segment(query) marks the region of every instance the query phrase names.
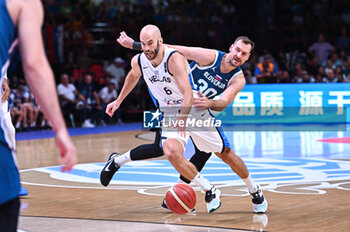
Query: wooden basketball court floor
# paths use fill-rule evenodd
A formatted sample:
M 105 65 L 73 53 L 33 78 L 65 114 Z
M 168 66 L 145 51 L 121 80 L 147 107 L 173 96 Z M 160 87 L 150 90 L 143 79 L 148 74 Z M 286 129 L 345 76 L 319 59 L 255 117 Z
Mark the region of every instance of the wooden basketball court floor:
M 253 214 L 251 200 L 243 183 L 223 162 L 213 155 L 201 173 L 222 190 L 222 206 L 218 211 L 211 214 L 207 213 L 203 193 L 194 185 L 197 197 L 196 214 L 176 215 L 166 211 L 160 207 L 165 192 L 177 179 L 177 174 L 168 161 L 161 159 L 132 162 L 122 167 L 115 175 L 109 187 L 104 187 L 99 184 L 98 176 L 109 154 L 115 151 L 122 153 L 138 145 L 151 142 L 155 134 L 141 129 L 140 123 L 89 129 L 71 129 L 70 133 L 78 149 L 79 163 L 71 173 L 61 173 L 57 164 L 58 154 L 50 131 L 18 133 L 17 151 L 21 172 L 22 185 L 29 190 L 29 195 L 22 197 L 19 227 L 19 231 L 184 231 L 346 231 L 350 231 L 350 140 L 350 132 L 348 127 L 346 131 L 239 131 L 226 133 L 237 154 L 245 161 L 252 176 L 262 187 L 269 204 L 268 211 L 264 214 Z M 188 158 L 192 153 L 194 148 L 189 145 L 185 154 Z

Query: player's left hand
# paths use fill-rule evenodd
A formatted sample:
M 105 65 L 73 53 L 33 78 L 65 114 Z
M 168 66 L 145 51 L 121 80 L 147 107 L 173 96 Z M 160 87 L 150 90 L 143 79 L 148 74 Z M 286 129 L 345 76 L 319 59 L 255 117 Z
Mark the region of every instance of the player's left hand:
M 211 104 L 211 101 L 208 99 L 207 99 L 205 95 L 204 95 L 200 92 L 198 92 L 200 96 L 201 97 L 195 97 L 193 101 L 193 106 L 198 109 L 206 109 L 210 108 Z
M 10 89 L 8 84 L 8 80 L 6 79 L 4 79 L 2 87 L 3 91 L 3 96 L 1 98 L 1 102 L 5 102 L 8 98 L 10 94 Z

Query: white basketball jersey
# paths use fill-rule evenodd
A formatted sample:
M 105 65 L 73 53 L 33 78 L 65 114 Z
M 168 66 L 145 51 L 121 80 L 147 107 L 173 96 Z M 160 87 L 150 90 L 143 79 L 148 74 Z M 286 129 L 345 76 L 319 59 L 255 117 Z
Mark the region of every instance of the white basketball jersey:
M 183 100 L 183 96 L 176 84 L 175 80 L 173 76 L 169 71 L 168 66 L 168 61 L 170 57 L 177 50 L 165 47 L 164 56 L 162 62 L 155 68 L 147 58 L 144 53 L 141 53 L 139 57 L 139 65 L 142 72 L 142 75 L 150 91 L 154 98 L 158 100 L 159 107 L 174 106 L 181 106 Z M 187 66 L 187 71 L 189 74 L 189 66 L 186 60 Z

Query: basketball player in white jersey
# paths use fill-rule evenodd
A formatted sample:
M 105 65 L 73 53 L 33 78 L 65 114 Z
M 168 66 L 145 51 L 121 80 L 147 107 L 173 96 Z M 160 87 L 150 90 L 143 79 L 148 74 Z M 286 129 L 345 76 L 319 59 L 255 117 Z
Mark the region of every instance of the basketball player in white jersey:
M 204 151 L 220 153 L 225 147 L 224 142 L 215 128 L 203 128 L 199 131 L 191 128 L 186 128 L 186 120 L 189 114 L 195 115 L 196 119 L 204 120 L 211 117 L 208 110 L 198 110 L 191 108 L 193 100 L 193 95 L 199 92 L 192 89 L 189 78 L 189 66 L 186 59 L 176 50 L 164 46 L 160 31 L 155 25 L 147 25 L 140 31 L 140 39 L 142 46 L 144 52 L 133 57 L 131 63 L 132 68 L 126 77 L 124 85 L 118 98 L 107 106 L 106 112 L 110 117 L 117 110 L 124 99 L 132 90 L 142 75 L 153 97 L 157 99 L 159 106 L 165 118 L 174 119 L 179 123 L 176 131 L 162 127 L 162 138 L 161 145 L 165 155 L 178 172 L 201 187 L 206 193 L 205 200 L 207 204 L 208 212 L 215 212 L 221 205 L 220 198 L 221 192 L 209 183 L 209 181 L 200 175 L 195 166 L 184 157 L 183 154 L 189 136 L 196 141 L 198 148 Z M 100 178 L 103 185 L 108 185 L 109 181 L 110 170 L 115 168 L 114 158 L 117 154 L 112 154 L 102 171 Z M 108 183 L 103 183 L 104 179 L 109 179 Z M 175 107 L 168 107 L 170 105 Z

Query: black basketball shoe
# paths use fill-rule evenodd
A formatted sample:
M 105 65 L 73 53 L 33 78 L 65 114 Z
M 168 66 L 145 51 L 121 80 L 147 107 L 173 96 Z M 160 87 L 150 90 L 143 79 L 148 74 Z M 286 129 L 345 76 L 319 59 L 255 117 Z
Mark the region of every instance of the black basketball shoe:
M 100 183 L 104 186 L 108 186 L 115 173 L 116 172 L 117 172 L 120 167 L 120 166 L 115 163 L 114 160 L 115 157 L 121 155 L 118 153 L 112 153 L 109 157 L 107 162 L 103 169 L 101 170 L 100 177 Z
M 267 211 L 268 205 L 267 201 L 265 198 L 260 186 L 258 184 L 257 187 L 257 191 L 254 193 L 250 193 L 251 197 L 252 197 L 253 209 L 255 213 L 264 213 Z
M 214 212 L 220 208 L 221 204 L 220 198 L 221 194 L 221 192 L 220 190 L 215 188 L 216 187 L 212 187 L 209 191 L 206 192 L 205 199 L 207 205 L 207 209 L 209 213 L 210 213 Z

